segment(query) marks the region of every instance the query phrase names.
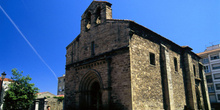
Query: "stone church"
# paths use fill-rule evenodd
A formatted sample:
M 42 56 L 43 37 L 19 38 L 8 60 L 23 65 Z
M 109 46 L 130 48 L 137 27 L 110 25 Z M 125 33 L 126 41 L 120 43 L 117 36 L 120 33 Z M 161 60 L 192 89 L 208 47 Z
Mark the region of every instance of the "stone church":
M 204 77 L 203 66 L 199 61 L 200 57 L 193 53 L 191 48 L 187 46 L 180 46 L 162 36 L 135 22 L 130 20 L 124 20 L 112 19 L 112 14 L 111 3 L 104 1 L 93 1 L 85 11 L 82 16 L 81 21 L 81 32 L 66 48 L 66 68 L 65 91 L 65 97 L 64 106 L 65 110 L 163 110 L 197 110 L 201 109 L 210 110 L 210 105 L 205 76 Z

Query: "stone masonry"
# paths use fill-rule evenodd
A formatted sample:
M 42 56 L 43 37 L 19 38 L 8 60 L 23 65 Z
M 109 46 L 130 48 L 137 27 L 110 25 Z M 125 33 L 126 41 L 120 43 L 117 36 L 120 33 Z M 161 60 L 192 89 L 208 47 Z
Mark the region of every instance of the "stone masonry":
M 193 53 L 191 48 L 186 46 L 180 46 L 150 30 L 130 20 L 120 20 L 112 19 L 111 3 L 104 1 L 93 1 L 83 14 L 81 21 L 81 32 L 66 48 L 66 61 L 65 96 L 64 106 L 65 110 L 159 110 L 163 109 L 168 110 L 194 110 L 203 109 L 210 110 L 210 106 L 208 94 L 207 95 L 206 81 L 203 70 L 202 65 L 199 61 L 200 57 Z

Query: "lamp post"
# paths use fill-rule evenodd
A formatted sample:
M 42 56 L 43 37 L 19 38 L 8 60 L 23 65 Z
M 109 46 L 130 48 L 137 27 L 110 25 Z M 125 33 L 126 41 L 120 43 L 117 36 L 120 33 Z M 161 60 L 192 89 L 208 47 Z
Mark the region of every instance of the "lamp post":
M 0 97 L 0 105 L 2 102 L 2 89 L 3 81 L 6 75 L 6 73 L 4 72 L 0 75 L 3 75 L 1 77 L 2 81 L 1 79 L 1 84 Z

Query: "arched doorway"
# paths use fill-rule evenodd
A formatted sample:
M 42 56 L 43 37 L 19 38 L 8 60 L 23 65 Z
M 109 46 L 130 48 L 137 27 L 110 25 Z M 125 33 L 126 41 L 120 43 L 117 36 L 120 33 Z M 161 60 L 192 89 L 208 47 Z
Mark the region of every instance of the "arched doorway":
M 102 105 L 102 101 L 101 92 L 100 86 L 98 82 L 94 82 L 91 86 L 90 95 L 90 106 L 91 108 L 89 109 L 94 110 L 101 110 Z
M 84 75 L 80 83 L 79 90 L 80 88 L 80 94 L 79 98 L 80 102 L 80 110 L 101 110 L 102 108 L 102 83 L 101 78 L 99 74 L 95 72 L 88 72 L 88 73 Z

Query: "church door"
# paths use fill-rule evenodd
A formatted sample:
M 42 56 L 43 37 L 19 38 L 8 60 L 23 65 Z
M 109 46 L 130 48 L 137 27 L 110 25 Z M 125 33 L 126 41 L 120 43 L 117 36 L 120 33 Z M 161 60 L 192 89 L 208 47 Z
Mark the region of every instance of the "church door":
M 94 82 L 91 86 L 90 93 L 90 104 L 91 110 L 101 110 L 102 102 L 100 86 L 98 82 Z

